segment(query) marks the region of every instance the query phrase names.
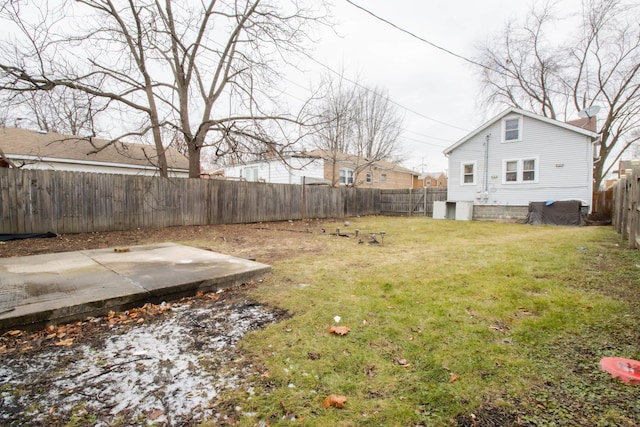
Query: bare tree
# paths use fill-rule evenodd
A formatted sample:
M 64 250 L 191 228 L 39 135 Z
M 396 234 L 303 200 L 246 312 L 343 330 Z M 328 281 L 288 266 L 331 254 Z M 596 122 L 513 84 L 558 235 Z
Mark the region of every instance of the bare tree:
M 390 99 L 387 91 L 377 87 L 371 89 L 362 86 L 357 89 L 354 108 L 355 120 L 354 124 L 356 129 L 353 152 L 366 159 L 387 160 L 397 159 L 401 156 L 400 149 L 400 139 L 403 128 L 403 118 L 395 105 Z
M 107 104 L 95 96 L 61 87 L 48 91 L 35 91 L 16 94 L 2 104 L 2 108 L 6 113 L 7 121 L 16 123 L 25 121 L 42 130 L 77 136 L 95 136 L 98 132 L 96 122 L 97 116 L 107 108 Z
M 4 41 L 0 51 L 0 90 L 14 94 L 32 91 L 49 91 L 62 87 L 98 97 L 113 107 L 119 106 L 122 115 L 130 121 L 129 128 L 116 138 L 150 135 L 156 148 L 160 175 L 167 176 L 167 164 L 164 152 L 168 145 L 162 134 L 184 143 L 189 160 L 190 177 L 199 177 L 201 150 L 210 145 L 220 157 L 249 142 L 255 151 L 266 144 L 279 149 L 290 144 L 288 135 L 267 133 L 273 130 L 288 130 L 290 124 L 300 124 L 300 116 L 279 113 L 270 91 L 278 74 L 277 64 L 299 50 L 308 40 L 309 31 L 314 25 L 327 23 L 325 1 L 275 0 L 227 0 L 189 1 L 131 0 L 116 3 L 112 0 L 88 0 L 66 1 L 60 6 L 15 0 L 9 3 L 0 12 L 0 16 L 20 30 L 22 38 Z
M 341 75 L 337 80 L 328 74 L 321 85 L 323 95 L 320 99 L 315 111 L 315 123 L 314 143 L 316 147 L 324 151 L 327 158 L 332 164 L 332 186 L 336 186 L 340 183 L 337 172 L 339 156 L 349 151 L 354 134 L 354 103 L 355 91 Z
M 627 147 L 639 140 L 640 118 L 640 28 L 637 24 L 640 18 L 640 5 L 620 0 L 585 0 L 580 29 L 575 30 L 576 40 L 564 40 L 555 46 L 550 39 L 551 24 L 559 20 L 548 3 L 541 9 L 532 11 L 524 25 L 509 24 L 501 35 L 484 47 L 479 60 L 483 65 L 481 77 L 484 87 L 484 103 L 489 104 L 504 104 L 530 110 L 549 118 L 562 120 L 579 111 L 595 106 L 603 107 L 597 129 L 601 137 L 598 144 L 599 157 L 594 166 L 595 188 L 599 188 L 605 177 Z
M 389 161 L 400 156 L 400 139 L 403 121 L 396 108 L 388 96 L 387 92 L 380 88 L 369 88 L 357 82 L 346 81 L 341 75 L 337 80 L 329 76 L 325 80 L 324 94 L 316 111 L 316 124 L 315 143 L 316 147 L 324 150 L 333 167 L 333 186 L 339 185 L 339 177 L 337 173 L 339 162 L 347 154 L 353 166 L 354 185 L 358 184 L 357 177 L 377 161 Z

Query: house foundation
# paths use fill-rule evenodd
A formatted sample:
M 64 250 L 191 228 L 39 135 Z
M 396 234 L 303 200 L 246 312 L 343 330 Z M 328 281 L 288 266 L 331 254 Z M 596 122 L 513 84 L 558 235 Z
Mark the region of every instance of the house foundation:
M 473 220 L 484 221 L 492 221 L 515 222 L 526 221 L 529 209 L 528 206 L 516 206 L 494 205 L 473 205 Z

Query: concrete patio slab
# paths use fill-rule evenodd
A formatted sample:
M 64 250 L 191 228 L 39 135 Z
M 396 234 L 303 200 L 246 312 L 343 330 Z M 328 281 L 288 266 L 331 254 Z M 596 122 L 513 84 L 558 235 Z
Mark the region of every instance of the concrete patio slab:
M 207 292 L 262 278 L 271 272 L 271 267 L 260 263 L 173 243 L 131 246 L 124 251 L 112 249 L 103 249 L 0 259 L 0 331 L 41 326 L 100 316 L 111 310 L 117 311 L 150 302 L 167 301 L 199 292 Z

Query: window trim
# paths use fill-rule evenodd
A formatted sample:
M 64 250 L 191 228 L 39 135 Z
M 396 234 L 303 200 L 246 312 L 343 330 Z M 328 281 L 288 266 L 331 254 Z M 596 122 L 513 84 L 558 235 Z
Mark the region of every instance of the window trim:
M 387 175 L 386 173 L 382 173 L 380 177 L 380 182 L 387 182 Z
M 502 143 L 506 143 L 519 142 L 523 140 L 523 115 L 510 115 L 502 118 L 502 128 L 501 137 Z M 518 138 L 514 139 L 507 139 L 506 136 L 507 129 L 506 126 L 508 121 L 517 120 L 518 120 Z
M 353 169 L 349 168 L 340 168 L 339 171 L 339 185 L 354 185 L 355 180 L 354 171 Z M 343 176 L 344 178 L 344 183 L 343 180 Z M 343 175 L 344 172 L 344 177 Z
M 476 185 L 477 179 L 476 180 L 477 174 L 477 161 L 473 160 L 475 161 L 464 161 L 460 163 L 460 185 L 467 186 Z M 468 165 L 472 165 L 473 167 L 473 173 L 472 171 L 473 181 L 471 182 L 465 182 L 465 166 Z
M 372 172 L 368 172 L 366 173 L 366 177 L 365 179 L 367 184 L 372 184 L 373 182 L 373 176 Z
M 253 166 L 245 166 L 240 172 L 240 178 L 242 178 L 244 174 L 244 180 L 248 182 L 259 182 L 260 178 L 260 167 L 256 165 L 251 165 Z
M 504 159 L 502 163 L 502 184 L 507 185 L 537 184 L 539 179 L 539 158 L 536 156 L 532 156 L 530 157 Z M 524 161 L 534 161 L 534 180 L 524 180 Z M 507 169 L 507 163 L 516 162 L 516 181 L 509 181 L 506 179 Z

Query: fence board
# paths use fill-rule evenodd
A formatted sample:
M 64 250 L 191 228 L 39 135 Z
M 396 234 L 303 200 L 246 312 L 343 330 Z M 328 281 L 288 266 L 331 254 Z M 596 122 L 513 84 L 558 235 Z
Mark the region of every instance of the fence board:
M 632 169 L 627 170 L 625 175 L 615 184 L 613 191 L 613 207 L 612 218 L 613 224 L 617 232 L 627 241 L 630 248 L 640 248 L 640 166 L 636 165 Z
M 446 200 L 447 194 L 447 190 L 438 188 L 421 188 L 417 189 L 397 190 L 380 190 L 381 204 L 381 213 L 388 214 L 421 215 L 428 216 L 432 216 L 433 212 L 433 202 Z
M 401 190 L 386 190 L 345 187 L 335 188 L 313 185 L 270 184 L 214 180 L 184 179 L 68 172 L 25 170 L 0 168 L 0 233 L 53 232 L 70 233 L 135 229 L 139 228 L 276 221 L 306 218 L 330 218 L 385 213 L 430 215 L 432 202 L 446 198 L 446 191 L 429 189 Z

